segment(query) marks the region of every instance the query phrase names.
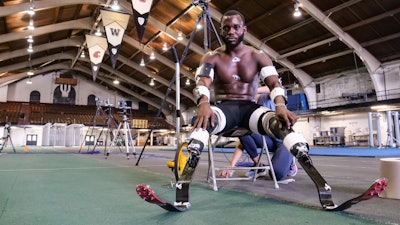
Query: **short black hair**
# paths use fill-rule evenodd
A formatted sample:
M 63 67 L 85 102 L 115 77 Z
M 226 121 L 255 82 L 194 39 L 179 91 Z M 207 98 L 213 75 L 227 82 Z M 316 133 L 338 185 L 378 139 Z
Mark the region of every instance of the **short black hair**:
M 243 25 L 245 25 L 245 18 L 243 14 L 236 10 L 229 10 L 225 12 L 221 18 L 220 23 L 222 23 L 222 21 L 225 16 L 229 16 L 238 15 L 240 16 L 243 22 Z

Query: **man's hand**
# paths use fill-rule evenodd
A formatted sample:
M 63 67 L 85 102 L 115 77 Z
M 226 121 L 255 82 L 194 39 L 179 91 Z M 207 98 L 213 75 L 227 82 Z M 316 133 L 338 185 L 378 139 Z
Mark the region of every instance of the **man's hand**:
M 215 116 L 208 102 L 197 105 L 198 106 L 197 117 L 194 123 L 194 129 L 198 129 L 201 128 L 205 130 L 207 129 L 207 124 L 210 119 L 211 124 L 212 128 L 214 126 Z
M 282 126 L 286 126 L 289 130 L 297 121 L 297 116 L 292 112 L 287 109 L 286 106 L 277 106 L 276 109 L 276 116 L 278 120 L 280 123 L 280 128 L 282 128 Z

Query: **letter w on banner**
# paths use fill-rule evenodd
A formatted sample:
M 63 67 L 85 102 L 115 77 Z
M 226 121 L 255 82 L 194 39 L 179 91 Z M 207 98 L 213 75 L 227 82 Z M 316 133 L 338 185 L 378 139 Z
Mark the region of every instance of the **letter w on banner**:
M 139 43 L 142 44 L 142 39 L 144 34 L 146 23 L 147 25 L 148 18 L 152 3 L 152 0 L 131 0 L 133 9 L 134 15 L 135 24 L 138 35 Z
M 98 74 L 100 67 L 100 63 L 101 65 L 104 56 L 107 49 L 107 39 L 103 37 L 100 37 L 92 35 L 85 35 L 88 49 L 92 68 L 93 81 L 95 81 Z
M 119 50 L 123 39 L 124 33 L 127 28 L 128 23 L 130 15 L 128 13 L 112 11 L 107 9 L 101 9 L 102 22 L 105 29 L 107 39 L 109 46 L 110 57 L 112 65 L 114 69 L 116 64 Z

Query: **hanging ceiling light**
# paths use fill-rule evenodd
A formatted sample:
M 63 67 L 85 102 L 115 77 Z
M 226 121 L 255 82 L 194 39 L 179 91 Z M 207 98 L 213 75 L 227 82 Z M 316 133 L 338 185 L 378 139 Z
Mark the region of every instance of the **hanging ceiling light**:
M 29 79 L 25 82 L 28 84 L 32 84 L 31 77 L 32 75 L 33 77 L 34 73 L 32 69 L 31 69 L 27 72 L 28 78 Z
M 144 59 L 142 58 L 139 65 L 142 67 L 144 67 L 146 65 Z
M 86 56 L 84 51 L 82 51 L 80 57 L 81 58 L 85 58 Z
M 152 60 L 156 59 L 155 58 L 155 55 L 153 51 L 152 51 L 149 58 Z
M 154 78 L 152 78 L 149 84 L 151 86 L 155 86 L 155 83 Z
M 190 86 L 190 79 L 188 77 L 185 83 L 186 86 Z
M 33 43 L 34 41 L 32 35 L 29 35 L 27 41 L 29 43 Z
M 164 42 L 162 49 L 163 51 L 167 51 L 168 49 L 167 42 Z
M 30 16 L 33 16 L 35 13 L 34 8 L 35 10 L 35 4 L 34 6 L 33 0 L 30 0 L 30 4 L 29 9 L 27 12 Z
M 30 53 L 34 52 L 33 51 L 32 45 L 30 42 L 28 49 L 26 50 Z
M 33 23 L 33 19 L 31 18 L 29 22 L 29 24 L 27 28 L 29 29 L 27 30 L 34 30 L 35 28 Z
M 101 33 L 100 27 L 97 27 L 97 29 L 95 33 L 96 36 L 102 36 L 102 31 Z
M 116 78 L 113 82 L 113 84 L 117 84 L 116 85 L 120 83 L 118 79 Z
M 177 40 L 181 41 L 182 39 L 183 41 L 183 35 L 182 31 L 179 31 L 178 33 Z
M 298 17 L 302 15 L 301 11 L 299 9 L 300 3 L 296 2 L 294 5 L 294 11 L 293 16 Z
M 34 6 L 31 2 L 31 4 L 28 11 L 26 12 L 31 16 L 33 16 L 35 14 L 34 7 Z
M 120 8 L 120 6 L 118 0 L 114 0 L 112 5 L 111 6 L 112 9 L 115 10 L 119 10 Z

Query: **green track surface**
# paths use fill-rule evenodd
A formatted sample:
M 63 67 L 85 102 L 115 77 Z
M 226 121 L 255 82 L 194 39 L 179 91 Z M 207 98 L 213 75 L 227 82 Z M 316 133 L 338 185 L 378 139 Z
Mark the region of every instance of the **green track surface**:
M 24 224 L 35 225 L 44 225 L 48 224 L 57 225 L 65 224 L 72 225 L 77 224 L 88 225 L 145 224 L 214 225 L 230 224 L 228 225 L 251 224 L 321 224 L 325 225 L 338 224 L 364 225 L 369 224 L 386 224 L 381 222 L 371 220 L 348 214 L 344 212 L 334 213 L 321 210 L 264 198 L 245 193 L 223 189 L 217 192 L 212 191 L 207 185 L 196 183 L 192 185 L 191 194 L 192 208 L 184 213 L 168 212 L 157 206 L 147 203 L 138 197 L 135 190 L 136 185 L 142 183 L 150 184 L 157 194 L 167 200 L 173 201 L 175 193 L 169 185 L 172 177 L 147 172 L 132 162 L 132 166 L 120 166 L 94 158 L 77 154 L 0 154 L 0 225 Z

